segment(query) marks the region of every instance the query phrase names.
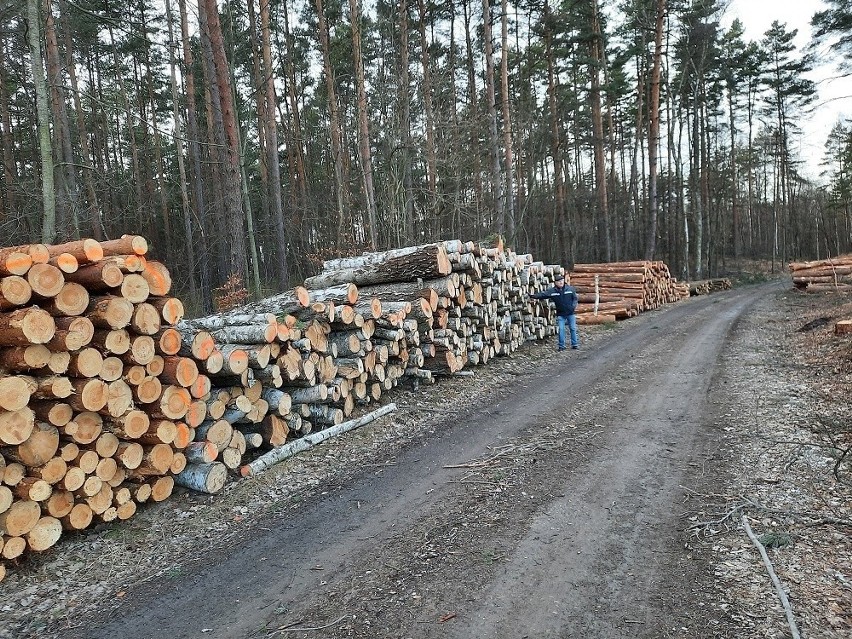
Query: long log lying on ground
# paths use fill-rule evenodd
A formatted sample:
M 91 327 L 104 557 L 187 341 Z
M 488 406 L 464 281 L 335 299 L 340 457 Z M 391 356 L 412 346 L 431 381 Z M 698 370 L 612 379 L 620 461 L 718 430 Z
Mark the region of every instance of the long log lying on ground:
M 396 410 L 398 406 L 394 403 L 390 403 L 359 418 L 347 421 L 314 434 L 308 435 L 291 443 L 277 448 L 267 453 L 248 464 L 241 467 L 240 472 L 242 476 L 247 477 L 261 472 L 295 454 L 308 449 L 323 441 L 362 426 Z

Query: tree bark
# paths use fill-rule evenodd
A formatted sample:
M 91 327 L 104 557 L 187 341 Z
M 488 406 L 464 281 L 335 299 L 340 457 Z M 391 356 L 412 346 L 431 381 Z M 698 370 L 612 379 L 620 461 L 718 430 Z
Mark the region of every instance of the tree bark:
M 231 84 L 230 67 L 226 56 L 216 0 L 199 0 L 199 11 L 203 3 L 206 15 L 207 33 L 215 75 L 212 79 L 218 89 L 219 105 L 222 122 L 222 131 L 225 144 L 223 173 L 224 181 L 224 197 L 227 246 L 226 259 L 228 274 L 240 276 L 246 282 L 247 264 L 245 230 L 242 200 L 241 150 L 239 143 L 238 125 L 234 107 L 234 99 Z
M 195 199 L 195 208 L 198 216 L 200 241 L 199 240 L 200 283 L 202 311 L 209 312 L 212 307 L 210 266 L 207 247 L 206 228 L 206 212 L 205 195 L 202 179 L 201 154 L 199 146 L 199 136 L 196 116 L 195 79 L 193 59 L 188 30 L 188 21 L 185 0 L 178 0 L 180 15 L 183 58 L 183 77 L 185 77 L 185 93 L 187 101 L 187 121 L 188 149 L 192 167 L 191 178 Z M 195 263 L 192 263 L 190 276 L 194 278 Z
M 436 152 L 432 78 L 431 73 L 431 63 L 429 53 L 429 42 L 426 35 L 426 26 L 428 18 L 425 0 L 418 0 L 418 25 L 421 48 L 422 90 L 425 118 L 426 153 L 427 175 L 427 193 L 426 202 L 427 208 L 431 213 L 430 218 L 436 217 L 438 204 L 437 183 L 437 157 Z
M 592 122 L 593 126 L 593 146 L 595 179 L 599 213 L 601 221 L 601 231 L 604 241 L 604 261 L 611 261 L 612 257 L 606 166 L 604 151 L 604 136 L 600 76 L 601 68 L 606 66 L 606 62 L 597 0 L 592 0 L 592 38 L 589 43 L 590 55 L 589 71 L 591 80 L 591 89 L 590 93 Z
M 344 166 L 344 152 L 338 101 L 335 86 L 335 80 L 330 55 L 331 47 L 328 28 L 322 0 L 314 0 L 318 19 L 318 37 L 321 50 L 329 113 L 329 125 L 335 181 L 335 189 L 338 219 L 337 245 L 339 247 L 346 242 L 347 232 L 346 233 L 347 209 L 350 200 L 349 195 L 348 179 Z
M 287 255 L 289 240 L 285 227 L 282 197 L 280 167 L 278 153 L 278 135 L 275 117 L 276 109 L 276 100 L 271 52 L 269 0 L 260 0 L 263 69 L 266 104 L 264 123 L 267 153 L 267 161 L 269 180 L 269 201 L 277 238 L 277 250 L 278 280 L 282 288 L 287 284 L 289 277 Z
M 508 0 L 501 0 L 501 102 L 502 106 L 505 184 L 505 210 L 503 230 L 512 246 L 516 243 L 516 229 L 513 172 L 514 168 L 513 151 L 511 107 L 509 97 L 508 57 L 509 51 L 508 28 Z
M 657 165 L 658 159 L 660 130 L 659 119 L 660 111 L 659 107 L 662 52 L 662 39 L 665 21 L 666 7 L 666 0 L 656 0 L 655 7 L 655 35 L 650 92 L 650 101 L 648 114 L 649 122 L 648 152 L 649 174 L 648 190 L 649 212 L 649 221 L 645 255 L 645 259 L 653 259 L 656 252 L 658 200 L 657 187 Z
M 402 175 L 402 242 L 409 243 L 414 239 L 414 207 L 411 160 L 412 152 L 410 111 L 411 107 L 409 57 L 409 36 L 408 7 L 407 0 L 400 0 L 399 5 L 400 54 L 399 71 L 400 145 L 400 160 Z
M 5 39 L 0 43 L 0 129 L 2 133 L 3 183 L 5 187 L 0 194 L 0 218 L 4 218 L 7 214 L 15 212 L 17 206 L 16 195 L 17 185 L 16 166 L 12 153 L 14 146 L 12 131 L 12 122 L 9 107 L 9 97 L 7 92 L 8 78 L 8 69 L 6 59 L 6 51 L 7 43 Z
M 503 233 L 506 208 L 503 189 L 503 179 L 501 174 L 499 140 L 497 120 L 496 97 L 494 79 L 495 71 L 494 67 L 493 54 L 492 20 L 489 0 L 483 0 L 483 35 L 485 58 L 485 99 L 487 107 L 488 123 L 488 135 L 492 192 L 494 207 L 499 217 L 498 228 Z
M 40 35 L 41 30 L 38 0 L 27 0 L 28 43 L 30 48 L 32 72 L 35 87 L 38 124 L 38 136 L 42 176 L 42 219 L 41 238 L 43 243 L 52 243 L 56 237 L 56 205 L 54 179 L 54 169 L 51 142 L 47 85 L 45 78 Z
M 361 168 L 367 218 L 366 223 L 369 233 L 369 241 L 372 251 L 378 248 L 377 214 L 373 178 L 372 155 L 370 144 L 370 135 L 368 119 L 368 107 L 365 83 L 364 65 L 361 36 L 361 12 L 359 4 L 360 0 L 349 0 L 350 18 L 352 33 L 353 55 L 355 70 L 356 101 L 358 118 L 358 142 L 361 164 Z
M 62 77 L 59 50 L 54 16 L 50 0 L 43 0 L 43 8 L 45 20 L 45 49 L 48 75 L 47 81 L 50 92 L 54 126 L 54 147 L 60 179 L 59 184 L 61 206 L 57 209 L 58 228 L 61 235 L 67 237 L 79 237 L 80 232 L 78 215 L 79 197 L 74 157 L 71 142 L 71 133 L 67 110 L 64 85 Z

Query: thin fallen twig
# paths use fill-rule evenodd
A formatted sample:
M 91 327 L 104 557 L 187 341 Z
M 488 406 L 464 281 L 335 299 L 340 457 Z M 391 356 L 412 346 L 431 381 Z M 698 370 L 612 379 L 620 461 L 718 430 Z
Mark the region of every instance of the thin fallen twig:
M 314 627 L 282 627 L 276 631 L 281 633 L 295 631 L 293 632 L 312 631 L 316 631 L 326 629 L 334 626 L 338 624 L 349 617 L 350 615 L 346 614 L 334 621 L 322 626 Z M 294 623 L 300 623 L 299 621 Z
M 476 468 L 484 467 L 500 457 L 514 450 L 515 446 L 510 446 L 486 459 L 479 461 L 472 461 L 464 464 L 450 465 L 445 465 L 444 468 L 447 469 Z
M 482 480 L 466 480 L 449 480 L 448 483 L 463 484 L 478 484 L 496 486 L 502 486 L 502 484 L 498 482 L 494 482 Z
M 763 545 L 754 534 L 745 515 L 741 515 L 741 520 L 747 535 L 760 553 L 766 568 L 769 573 L 778 595 L 784 608 L 793 639 L 800 639 L 800 636 L 790 602 L 775 571 Z

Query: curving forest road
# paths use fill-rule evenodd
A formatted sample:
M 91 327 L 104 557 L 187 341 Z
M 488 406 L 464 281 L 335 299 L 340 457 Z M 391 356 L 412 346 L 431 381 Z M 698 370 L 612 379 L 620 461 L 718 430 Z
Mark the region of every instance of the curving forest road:
M 210 556 L 174 580 L 166 577 L 131 588 L 110 624 L 73 629 L 73 637 L 111 638 L 376 637 L 400 638 L 673 637 L 727 636 L 724 624 L 710 608 L 707 565 L 691 546 L 683 523 L 684 493 L 716 482 L 708 462 L 718 456 L 717 427 L 725 392 L 714 384 L 714 375 L 736 323 L 760 297 L 778 290 L 772 283 L 692 299 L 639 317 L 574 352 L 556 354 L 543 360 L 533 375 L 517 375 L 513 384 L 484 390 L 484 396 L 459 413 L 435 412 L 433 428 L 399 454 L 357 470 L 348 481 L 313 494 L 297 508 L 286 508 L 252 529 L 241 542 L 225 549 L 197 548 Z

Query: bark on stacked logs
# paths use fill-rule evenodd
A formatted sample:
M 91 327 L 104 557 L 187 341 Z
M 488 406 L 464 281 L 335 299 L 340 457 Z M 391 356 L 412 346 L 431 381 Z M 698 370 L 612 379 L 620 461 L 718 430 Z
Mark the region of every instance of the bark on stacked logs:
M 570 284 L 577 290 L 580 300 L 577 312 L 577 324 L 598 324 L 632 317 L 641 312 L 657 308 L 666 303 L 676 302 L 689 296 L 688 286 L 672 277 L 666 264 L 660 261 L 630 261 L 595 264 L 577 264 L 569 276 Z
M 54 246 L 37 244 L 0 250 L 0 510 L 0 559 L 15 560 L 28 551 L 42 551 L 54 545 L 64 531 L 84 529 L 93 523 L 130 518 L 140 502 L 168 498 L 174 484 L 171 474 L 181 467 L 183 455 L 178 451 L 191 440 L 184 419 L 192 401 L 177 383 L 174 359 L 179 335 L 167 326 L 180 320 L 184 310 L 180 301 L 169 296 L 170 277 L 164 265 L 146 260 L 147 242 L 140 236 L 128 236 L 105 243 L 87 239 Z
M 789 264 L 793 283 L 795 287 L 810 292 L 835 291 L 852 291 L 852 254 L 829 259 L 806 262 L 795 262 Z

